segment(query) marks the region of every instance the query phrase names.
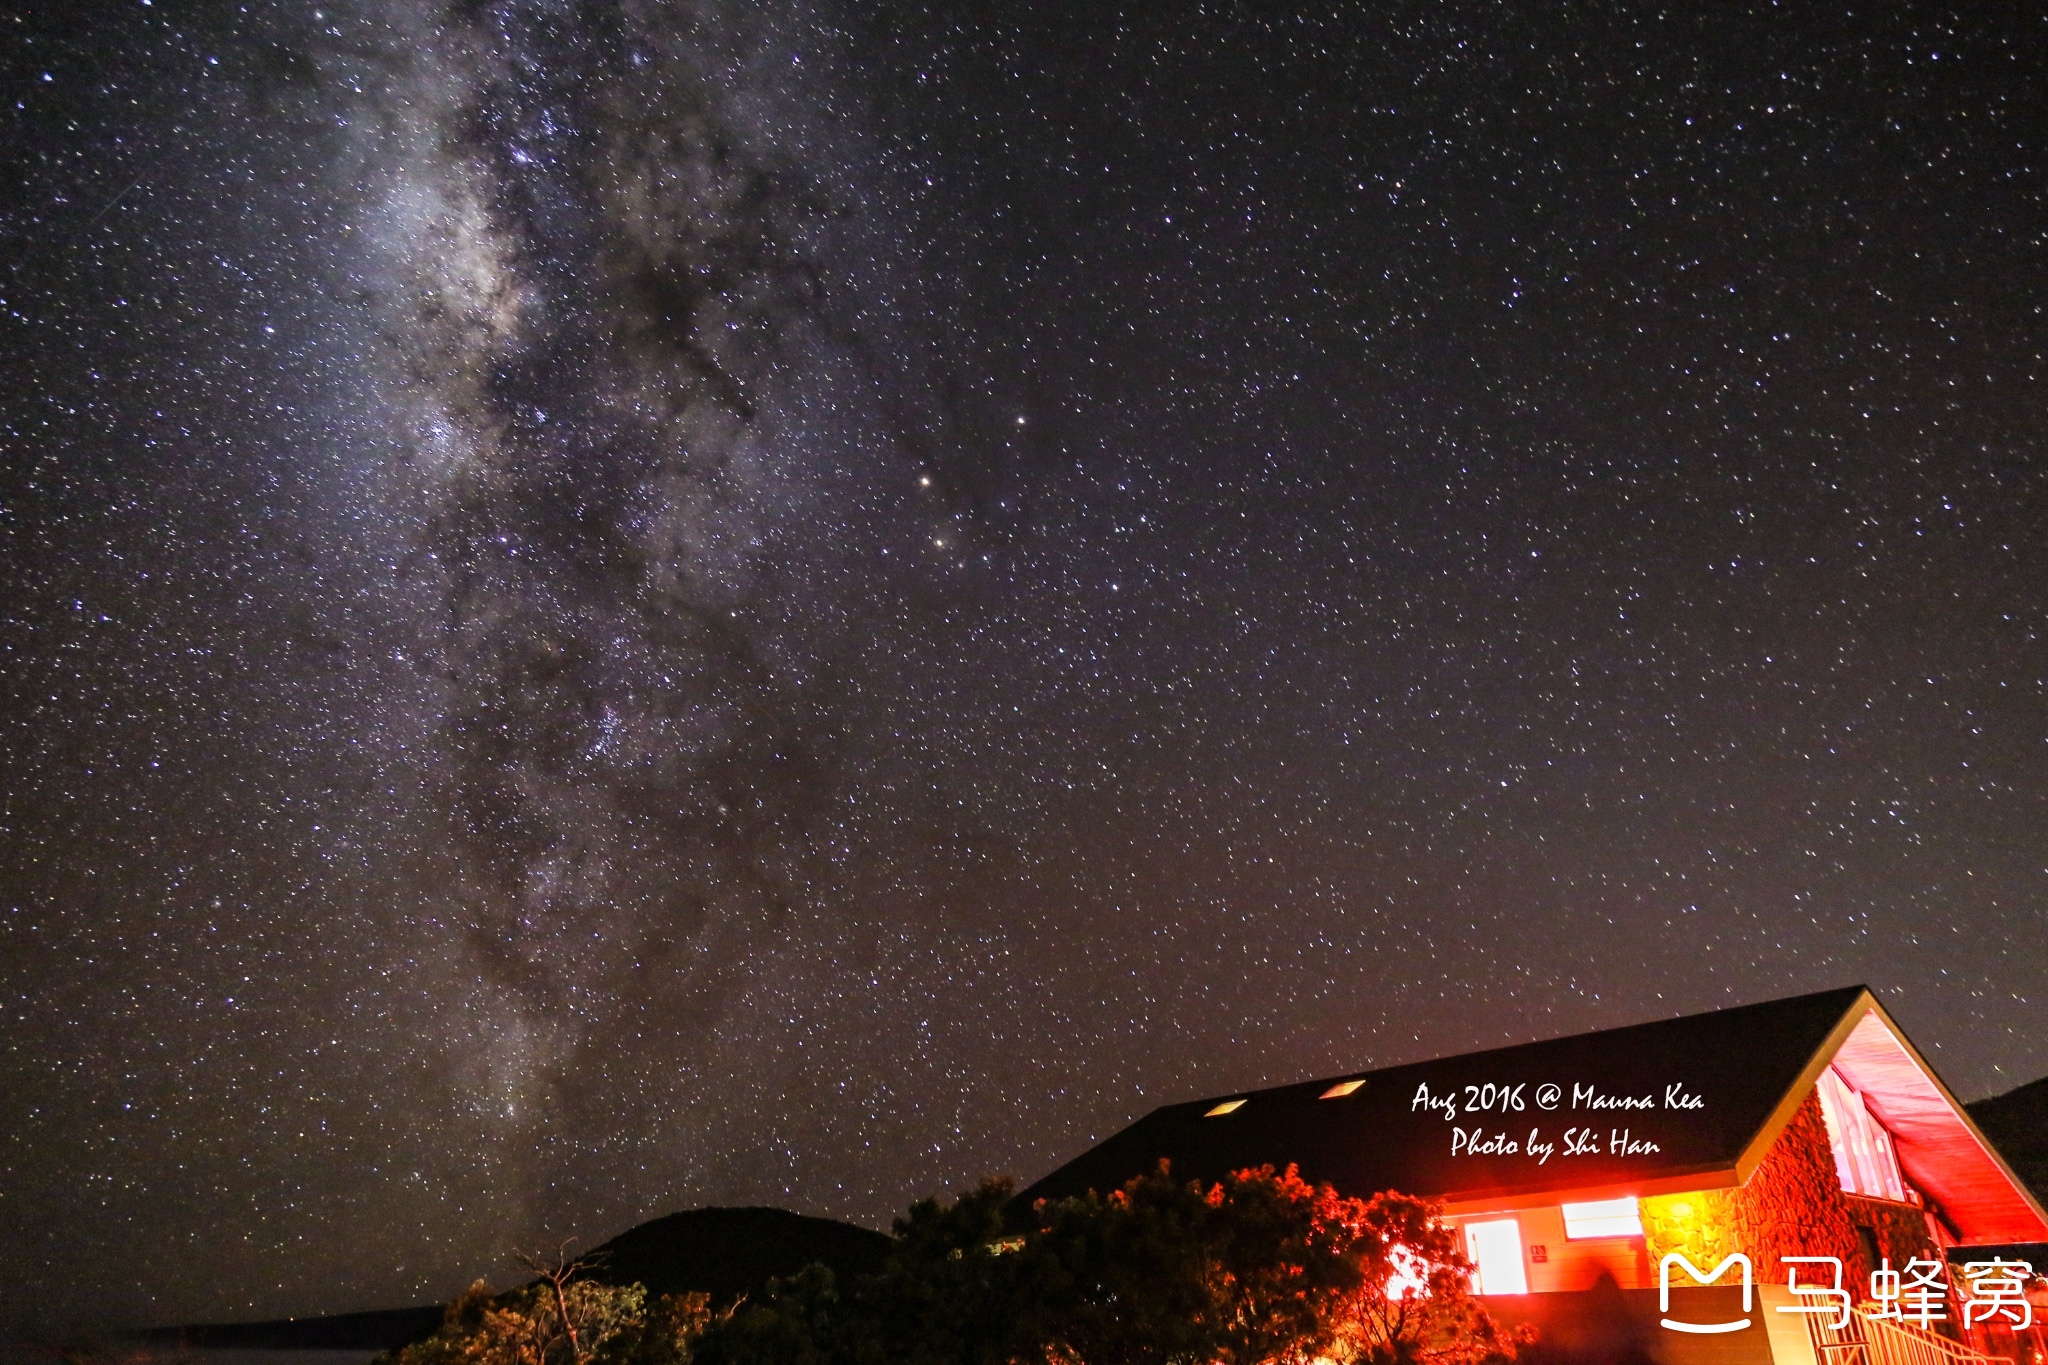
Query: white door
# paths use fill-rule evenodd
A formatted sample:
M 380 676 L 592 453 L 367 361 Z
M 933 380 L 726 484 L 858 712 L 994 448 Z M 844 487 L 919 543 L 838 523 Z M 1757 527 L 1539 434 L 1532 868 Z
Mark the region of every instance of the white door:
M 1475 1265 L 1475 1292 L 1483 1295 L 1528 1293 L 1519 1225 L 1514 1217 L 1466 1224 L 1465 1229 L 1468 1254 Z

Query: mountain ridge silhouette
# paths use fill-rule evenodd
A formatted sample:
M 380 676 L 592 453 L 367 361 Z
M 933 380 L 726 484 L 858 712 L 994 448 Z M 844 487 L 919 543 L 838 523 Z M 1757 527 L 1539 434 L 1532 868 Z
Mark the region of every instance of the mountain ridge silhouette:
M 890 1248 L 890 1237 L 856 1225 L 764 1206 L 710 1207 L 671 1213 L 634 1226 L 583 1254 L 588 1277 L 609 1284 L 645 1284 L 650 1298 L 693 1290 L 708 1293 L 716 1306 L 762 1292 L 770 1279 L 790 1277 L 812 1263 L 825 1264 L 841 1281 L 880 1271 Z M 321 1316 L 238 1323 L 192 1324 L 152 1329 L 137 1334 L 147 1341 L 202 1349 L 319 1350 L 390 1350 L 421 1340 L 441 1326 L 445 1305 L 431 1304 Z

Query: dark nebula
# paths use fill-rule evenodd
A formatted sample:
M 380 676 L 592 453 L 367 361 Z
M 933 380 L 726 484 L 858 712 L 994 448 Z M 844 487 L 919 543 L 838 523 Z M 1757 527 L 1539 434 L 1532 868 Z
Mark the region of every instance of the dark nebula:
M 126 0 L 8 15 L 0 389 L 0 1322 L 48 1327 L 313 1313 L 425 1300 L 510 1269 L 504 1253 L 707 1203 L 765 1203 L 870 1223 L 988 1170 L 1031 1176 L 1162 1100 L 1867 981 L 1968 1098 L 2048 1072 L 2048 470 L 2042 461 L 2048 31 L 2020 5 L 1793 13 L 1773 6 L 847 6 L 539 0 L 249 6 Z

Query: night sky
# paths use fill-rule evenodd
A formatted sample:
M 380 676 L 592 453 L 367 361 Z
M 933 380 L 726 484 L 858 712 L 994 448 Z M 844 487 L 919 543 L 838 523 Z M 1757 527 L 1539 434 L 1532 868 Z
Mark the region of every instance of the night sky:
M 1165 1100 L 1868 981 L 1966 1098 L 2048 1073 L 2047 24 L 2036 6 L 1206 5 L 429 0 L 112 0 L 7 13 L 0 273 L 0 1323 L 125 1323 L 334 1311 L 439 1298 L 528 1248 L 705 1203 L 768 1203 L 868 1223 L 992 1170 L 1030 1178 Z

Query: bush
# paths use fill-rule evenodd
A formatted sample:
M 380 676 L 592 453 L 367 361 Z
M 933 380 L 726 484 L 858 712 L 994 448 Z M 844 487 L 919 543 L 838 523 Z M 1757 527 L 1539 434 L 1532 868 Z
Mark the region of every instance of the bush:
M 671 1296 L 648 1308 L 641 1285 L 620 1288 L 577 1277 L 577 1266 L 534 1262 L 541 1279 L 499 1296 L 480 1283 L 451 1305 L 436 1336 L 381 1360 L 378 1365 L 1314 1365 L 1507 1365 L 1524 1341 L 1501 1333 L 1472 1295 L 1469 1266 L 1433 1205 L 1392 1192 L 1359 1201 L 1268 1167 L 1242 1171 L 1211 1187 L 1178 1180 L 1164 1167 L 1111 1193 L 1040 1204 L 1017 1229 L 1009 1225 L 1013 1192 L 1007 1181 L 987 1181 L 949 1205 L 923 1200 L 894 1225 L 895 1245 L 881 1274 L 843 1289 L 818 1265 L 716 1315 L 703 1295 Z
M 372 1365 L 689 1365 L 691 1344 L 709 1321 L 708 1303 L 702 1294 L 666 1296 L 649 1309 L 642 1285 L 614 1286 L 565 1276 L 559 1285 L 546 1279 L 498 1295 L 480 1280 L 448 1307 L 442 1327 L 429 1339 L 379 1357 Z
M 842 1297 L 823 1269 L 709 1325 L 696 1347 L 696 1365 L 1310 1365 L 1490 1365 L 1512 1359 L 1521 1341 L 1501 1334 L 1471 1294 L 1469 1266 L 1430 1204 L 1391 1192 L 1361 1201 L 1304 1182 L 1295 1170 L 1249 1169 L 1211 1187 L 1175 1180 L 1164 1167 L 1113 1192 L 1040 1205 L 1020 1234 L 1004 1225 L 1012 1190 L 1006 1182 L 986 1182 L 948 1206 L 925 1200 L 895 1225 L 896 1246 L 883 1273 Z

